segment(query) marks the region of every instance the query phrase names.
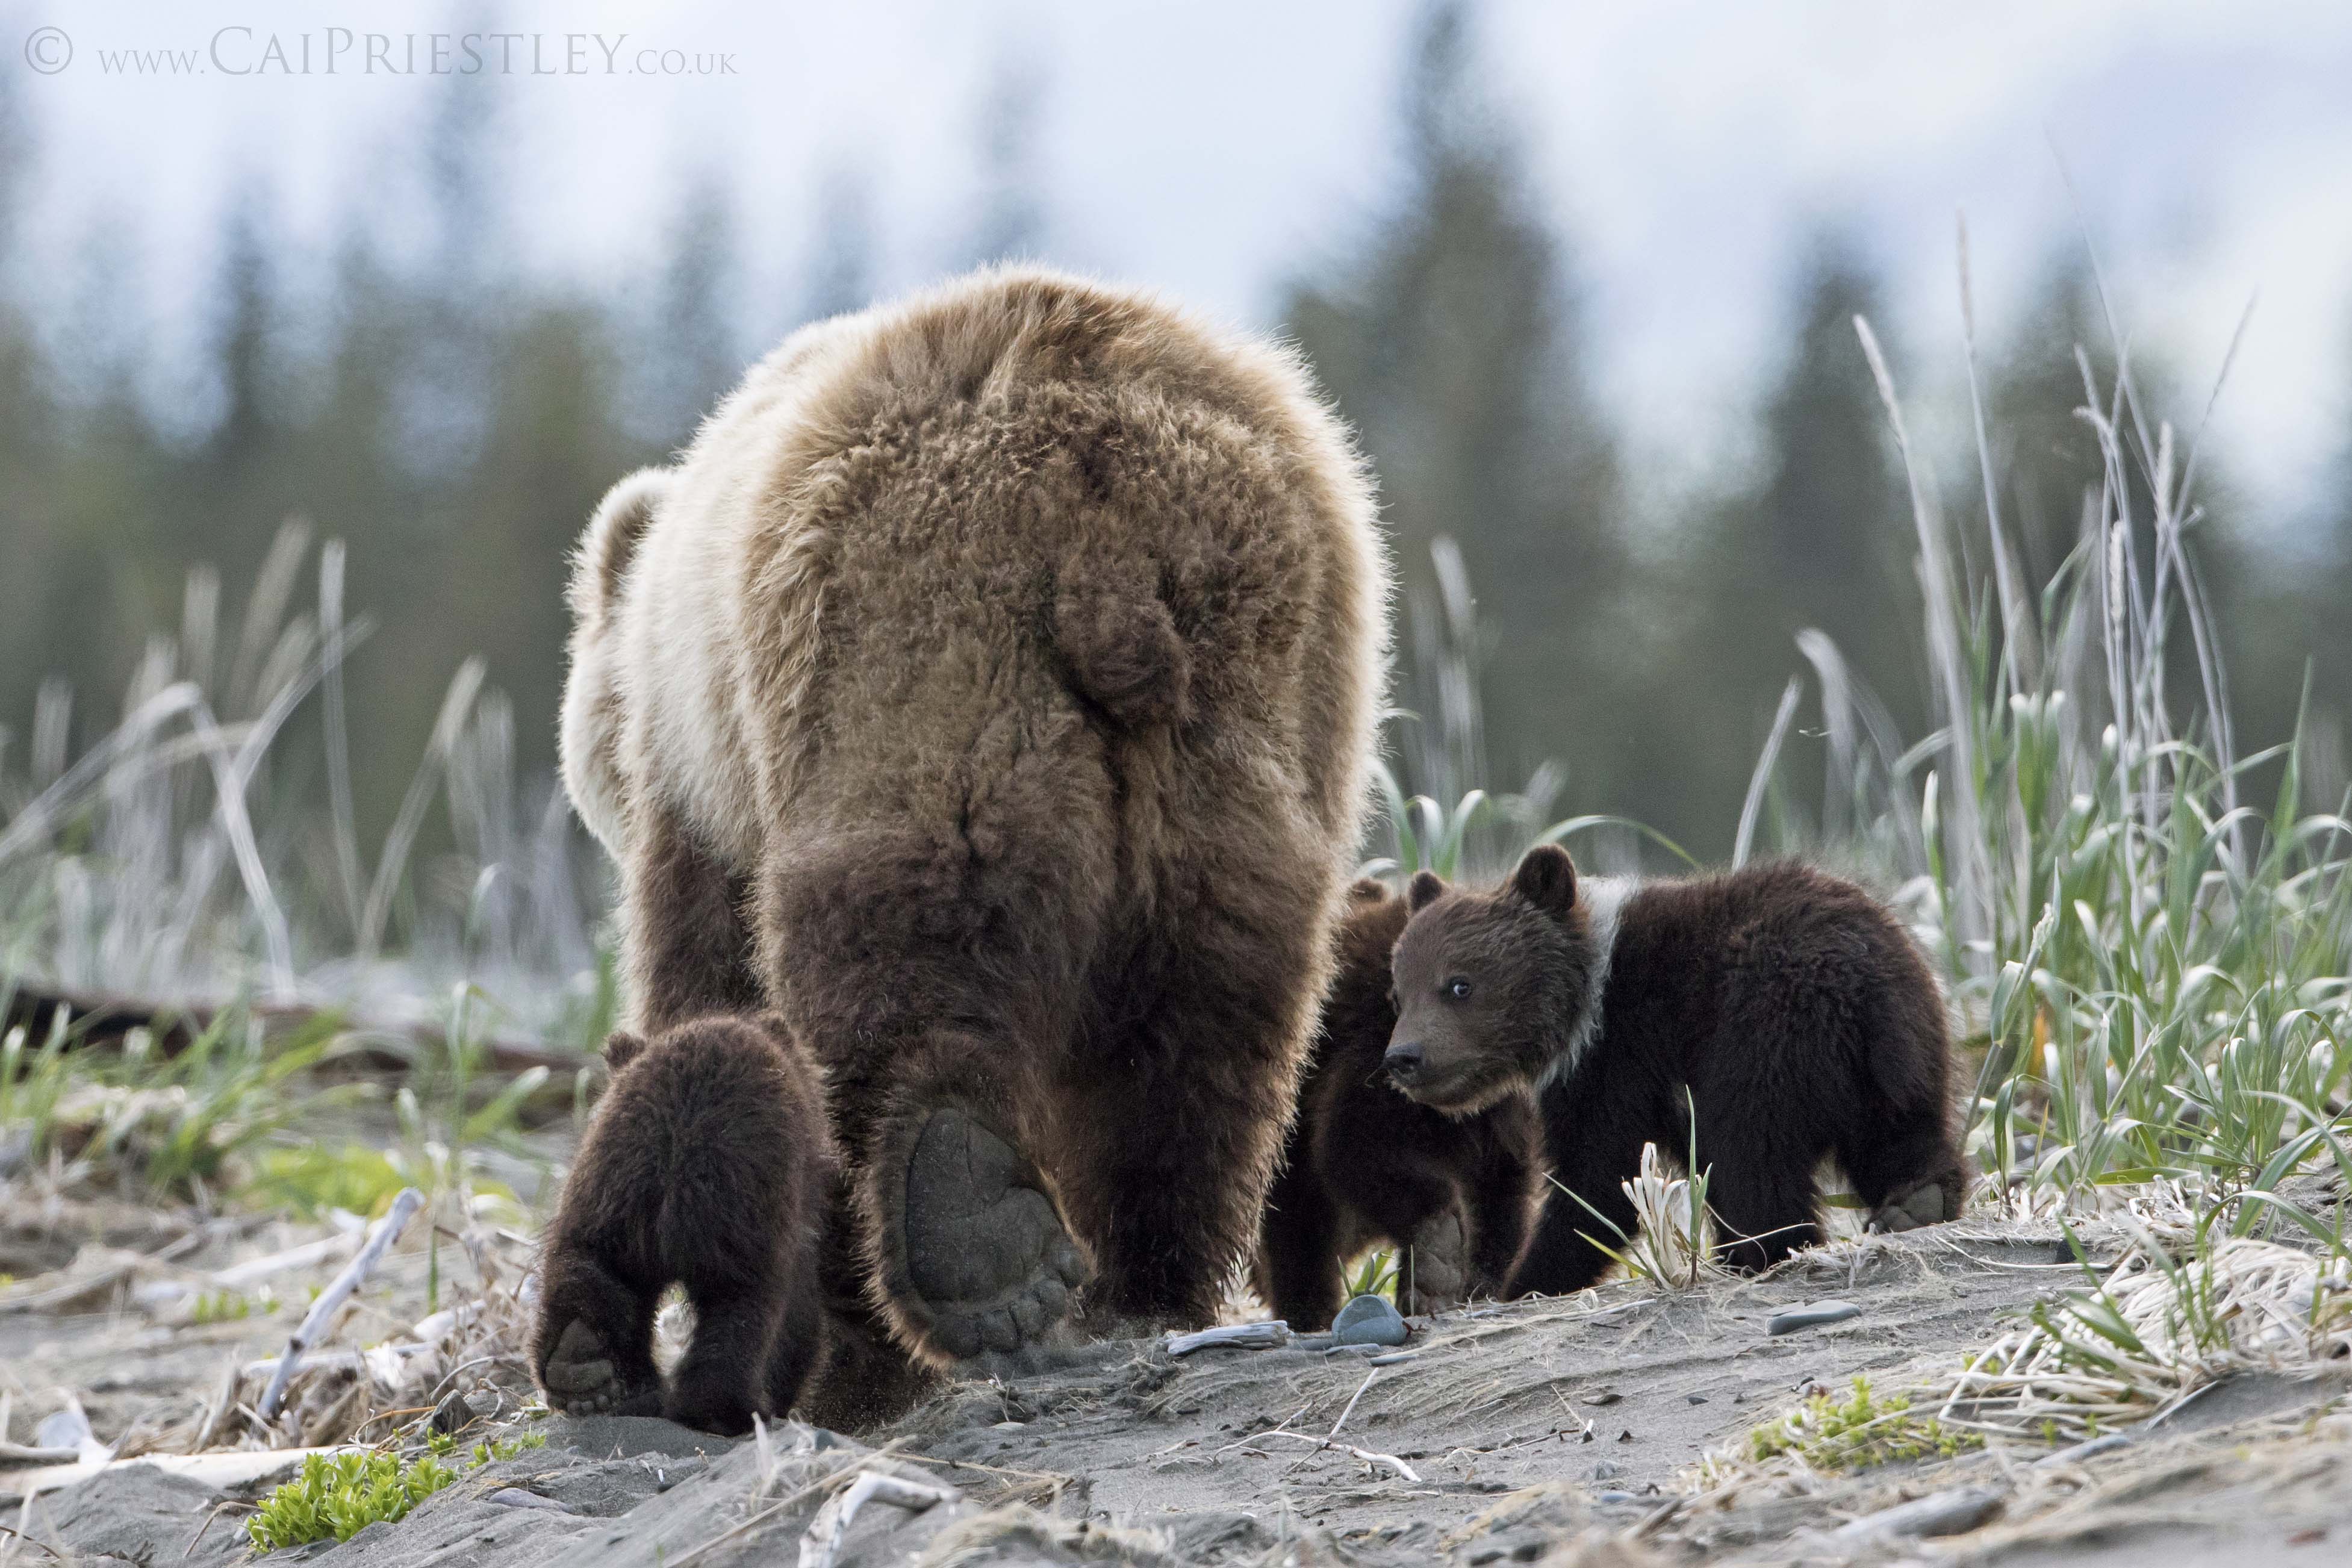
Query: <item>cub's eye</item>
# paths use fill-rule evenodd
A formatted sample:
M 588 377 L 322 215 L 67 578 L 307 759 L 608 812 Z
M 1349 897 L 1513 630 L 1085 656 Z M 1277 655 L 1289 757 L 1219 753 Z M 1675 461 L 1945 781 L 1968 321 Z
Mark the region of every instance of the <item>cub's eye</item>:
M 1448 994 L 1455 1000 L 1465 1000 L 1471 994 L 1471 984 L 1465 978 L 1456 977 L 1447 982 L 1445 989 Z

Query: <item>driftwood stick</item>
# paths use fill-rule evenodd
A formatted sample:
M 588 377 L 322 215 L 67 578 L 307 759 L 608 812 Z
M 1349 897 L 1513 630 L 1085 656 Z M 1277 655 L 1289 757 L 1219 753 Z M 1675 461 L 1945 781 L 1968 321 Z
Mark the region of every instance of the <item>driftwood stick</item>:
M 1376 1370 L 1370 1373 L 1352 1396 L 1327 1435 L 1328 1438 L 1336 1439 L 1340 1430 L 1353 1412 L 1363 1394 L 1379 1375 Z
M 942 1502 L 953 1502 L 959 1495 L 951 1489 L 913 1481 L 869 1468 L 821 1509 L 802 1540 L 799 1555 L 799 1568 L 831 1568 L 853 1520 L 867 1500 L 878 1500 L 919 1513 Z
M 389 1212 L 374 1225 L 362 1248 L 314 1301 L 289 1342 L 286 1352 L 279 1357 L 256 1413 L 265 1425 L 275 1420 L 287 1387 L 306 1352 L 310 1349 L 341 1307 L 354 1294 L 425 1200 L 419 1190 L 409 1186 L 395 1195 Z
M 1250 1349 L 1278 1348 L 1294 1338 L 1286 1321 L 1274 1321 L 1215 1327 L 1195 1332 L 1168 1335 L 1164 1346 L 1171 1356 L 1181 1357 L 1204 1348 L 1222 1347 Z
M 1393 1456 L 1376 1453 L 1311 1434 L 1276 1429 L 1252 1435 L 1246 1441 L 1254 1443 L 1269 1438 L 1283 1438 L 1305 1442 L 1316 1447 L 1346 1454 L 1369 1466 L 1389 1470 L 1402 1479 L 1418 1484 L 1422 1479 L 1402 1460 Z

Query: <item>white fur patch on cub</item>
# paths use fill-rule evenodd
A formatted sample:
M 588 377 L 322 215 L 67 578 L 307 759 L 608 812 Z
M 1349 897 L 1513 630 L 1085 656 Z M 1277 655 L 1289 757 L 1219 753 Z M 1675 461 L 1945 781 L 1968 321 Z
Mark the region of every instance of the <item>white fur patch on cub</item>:
M 1595 952 L 1587 993 L 1570 1032 L 1568 1045 L 1538 1079 L 1535 1088 L 1539 1094 L 1571 1077 L 1600 1032 L 1606 986 L 1611 972 L 1622 907 L 1640 887 L 1638 879 L 1630 877 L 1589 877 L 1577 879 L 1577 901 L 1584 908 Z

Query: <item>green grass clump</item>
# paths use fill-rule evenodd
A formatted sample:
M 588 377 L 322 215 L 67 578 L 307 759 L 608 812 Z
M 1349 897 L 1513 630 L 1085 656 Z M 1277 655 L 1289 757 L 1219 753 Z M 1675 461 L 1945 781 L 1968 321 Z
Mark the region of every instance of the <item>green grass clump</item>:
M 308 1457 L 299 1475 L 270 1492 L 247 1525 L 256 1547 L 268 1552 L 329 1539 L 346 1541 L 371 1523 L 397 1521 L 422 1500 L 458 1480 L 461 1472 L 443 1463 L 457 1447 L 453 1435 L 428 1433 L 425 1453 L 409 1460 L 381 1450 Z M 545 1447 L 545 1433 L 529 1433 L 510 1438 L 474 1443 L 467 1456 L 472 1469 Z
M 397 1193 L 409 1184 L 405 1176 L 383 1152 L 354 1142 L 334 1147 L 309 1144 L 264 1150 L 243 1196 L 263 1205 L 289 1208 L 307 1217 L 316 1217 L 332 1208 L 369 1216 L 381 1214 Z
M 243 1321 L 250 1317 L 254 1310 L 253 1301 L 242 1293 L 230 1290 L 203 1292 L 196 1298 L 191 1321 L 197 1326 Z
M 37 1046 L 22 1024 L 0 1035 L 0 1125 L 21 1132 L 25 1163 L 38 1166 L 54 1157 L 100 1183 L 170 1200 L 236 1184 L 263 1143 L 285 1132 L 303 1117 L 353 1098 L 357 1089 L 310 1089 L 307 1074 L 327 1058 L 334 1044 L 338 1023 L 323 1014 L 280 1040 L 266 1040 L 244 1008 L 225 1008 L 182 1049 L 168 1055 L 157 1049 L 148 1030 L 133 1030 L 121 1049 L 79 1042 L 60 1016 Z
M 1857 1376 L 1852 1396 L 1842 1403 L 1827 1392 L 1815 1395 L 1797 1410 L 1752 1431 L 1750 1438 L 1751 1457 L 1760 1462 L 1790 1453 L 1818 1471 L 1858 1470 L 1891 1462 L 1950 1458 L 1983 1446 L 1980 1435 L 1949 1426 L 1931 1415 L 1912 1415 L 1908 1395 L 1898 1395 L 1881 1401 L 1871 1393 L 1866 1378 Z
M 255 1546 L 268 1552 L 325 1540 L 346 1541 L 371 1523 L 399 1521 L 420 1501 L 457 1481 L 459 1475 L 429 1454 L 408 1461 L 383 1451 L 307 1457 L 298 1476 L 270 1492 L 247 1525 Z

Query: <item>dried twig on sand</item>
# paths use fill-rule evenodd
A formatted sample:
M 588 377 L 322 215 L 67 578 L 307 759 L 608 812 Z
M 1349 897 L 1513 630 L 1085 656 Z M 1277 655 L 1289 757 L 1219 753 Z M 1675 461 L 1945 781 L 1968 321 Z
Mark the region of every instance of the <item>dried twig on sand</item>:
M 1244 1447 L 1269 1438 L 1301 1441 L 1321 1449 L 1345 1454 L 1371 1468 L 1385 1470 L 1407 1481 L 1418 1484 L 1422 1479 L 1407 1463 L 1393 1456 L 1377 1453 L 1337 1441 L 1337 1436 L 1365 1392 L 1379 1376 L 1378 1369 L 1368 1374 L 1328 1434 L 1318 1435 L 1287 1430 L 1287 1422 L 1275 1428 L 1253 1434 L 1234 1447 Z
M 799 1568 L 831 1568 L 852 1521 L 866 1501 L 877 1500 L 919 1512 L 940 1503 L 952 1503 L 959 1496 L 953 1489 L 911 1480 L 882 1471 L 868 1468 L 859 1473 L 856 1480 L 822 1508 L 803 1538 L 799 1556 Z
M 279 1357 L 256 1413 L 264 1424 L 276 1419 L 287 1387 L 306 1352 L 312 1347 L 339 1310 L 364 1281 L 408 1221 L 424 1204 L 424 1196 L 416 1188 L 404 1188 L 394 1198 L 388 1213 L 375 1225 L 361 1249 L 312 1304 L 289 1340 L 286 1352 Z

